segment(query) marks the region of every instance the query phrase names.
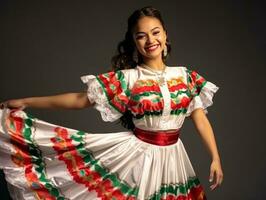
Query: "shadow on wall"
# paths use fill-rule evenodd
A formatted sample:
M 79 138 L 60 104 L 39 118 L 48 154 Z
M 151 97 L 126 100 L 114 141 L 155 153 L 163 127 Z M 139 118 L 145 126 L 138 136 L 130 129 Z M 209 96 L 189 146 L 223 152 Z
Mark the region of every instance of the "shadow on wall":
M 9 195 L 6 183 L 4 176 L 4 174 L 2 170 L 0 170 L 0 189 L 1 199 L 4 200 L 11 200 L 10 196 Z

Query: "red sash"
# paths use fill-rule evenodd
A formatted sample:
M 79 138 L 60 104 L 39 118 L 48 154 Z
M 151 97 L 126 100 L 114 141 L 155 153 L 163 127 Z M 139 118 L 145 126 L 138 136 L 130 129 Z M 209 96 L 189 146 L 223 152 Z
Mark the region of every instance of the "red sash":
M 137 128 L 136 126 L 134 130 L 134 135 L 141 140 L 146 142 L 152 144 L 163 146 L 169 145 L 173 144 L 177 142 L 180 134 L 180 129 L 179 129 L 175 131 L 149 131 Z

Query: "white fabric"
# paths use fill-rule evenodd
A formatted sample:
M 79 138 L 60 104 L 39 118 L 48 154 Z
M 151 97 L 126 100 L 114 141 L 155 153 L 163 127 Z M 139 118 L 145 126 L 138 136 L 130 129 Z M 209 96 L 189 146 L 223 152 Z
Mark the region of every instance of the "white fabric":
M 213 104 L 213 100 L 214 93 L 216 93 L 218 91 L 219 87 L 218 87 L 214 84 L 208 81 L 207 82 L 204 86 L 199 94 L 200 95 L 195 96 L 190 103 L 188 107 L 186 115 L 187 117 L 190 116 L 193 111 L 198 108 L 203 108 L 203 109 L 206 115 L 208 112 L 207 107 L 211 106 Z
M 85 139 L 86 149 L 93 153 L 94 157 L 113 173 L 118 174 L 119 178 L 127 183 L 132 187 L 139 186 L 138 200 L 143 200 L 147 198 L 155 192 L 159 190 L 162 183 L 185 183 L 190 177 L 194 177 L 195 173 L 189 159 L 186 151 L 181 140 L 174 144 L 166 146 L 159 146 L 147 143 L 139 139 L 130 131 L 125 132 L 107 133 L 87 133 Z M 55 136 L 54 128 L 58 126 L 38 119 L 34 119 L 34 141 L 40 149 L 45 162 L 47 175 L 67 199 L 80 200 L 88 199 L 95 200 L 99 199 L 94 191 L 88 191 L 85 186 L 77 183 L 73 180 L 66 167 L 63 161 L 58 160 L 57 154 L 52 147 L 51 138 Z M 11 160 L 10 154 L 16 151 L 8 141 L 9 135 L 2 123 L 0 127 L 0 136 L 2 143 L 0 150 L 0 168 L 4 169 L 7 180 L 12 185 L 12 191 L 16 191 L 13 195 L 14 200 L 30 200 L 35 199 L 35 195 L 28 187 L 27 181 L 24 177 L 24 168 L 17 167 Z M 0 120 L 5 121 L 6 114 L 0 109 Z M 17 111 L 16 116 L 24 117 L 27 115 L 22 111 Z M 66 128 L 70 134 L 74 134 L 77 130 Z
M 118 119 L 122 116 L 122 113 L 119 112 L 111 106 L 108 102 L 108 100 L 101 87 L 100 83 L 97 81 L 95 76 L 93 75 L 85 75 L 87 76 L 82 76 L 81 79 L 83 82 L 83 83 L 87 84 L 88 88 L 87 89 L 88 92 L 87 93 L 88 98 L 91 103 L 95 103 L 94 106 L 94 108 L 98 110 L 100 113 L 103 120 L 104 121 L 108 121 L 112 122 Z
M 192 111 L 198 108 L 203 108 L 205 113 L 208 113 L 206 108 L 212 104 L 213 94 L 219 89 L 216 85 L 208 81 L 207 82 L 202 89 L 199 96 L 195 96 L 192 101 L 191 101 L 186 114 L 170 115 L 171 110 L 170 105 L 170 93 L 166 84 L 160 87 L 164 102 L 164 107 L 162 115 L 146 115 L 140 119 L 133 118 L 133 122 L 136 127 L 146 130 L 160 130 L 179 129 L 181 128 L 186 117 L 190 116 Z M 97 80 L 96 80 L 94 75 L 86 75 L 81 77 L 82 81 L 87 84 L 88 88 L 87 89 L 88 97 L 91 102 L 96 102 L 94 107 L 99 110 L 104 121 L 114 121 L 120 118 L 123 114 L 116 110 L 109 104 L 106 96 L 102 90 L 101 86 Z M 157 77 L 155 72 L 137 65 L 136 69 L 131 69 L 121 70 L 123 73 L 129 89 L 130 91 L 134 87 L 134 83 L 138 80 L 145 80 L 149 79 L 156 80 Z M 181 78 L 182 81 L 187 84 L 188 83 L 187 76 L 187 68 L 182 66 L 174 67 L 167 66 L 165 72 L 165 77 L 166 81 L 175 78 Z M 180 94 L 179 96 L 180 100 L 186 94 Z
M 186 184 L 189 179 L 196 176 L 186 151 L 180 138 L 175 144 L 164 146 L 159 146 L 147 143 L 139 139 L 130 131 L 122 132 L 96 133 L 87 132 L 82 142 L 85 146 L 86 150 L 90 152 L 98 162 L 112 173 L 116 174 L 118 178 L 132 187 L 139 187 L 137 200 L 142 200 L 147 199 L 160 190 L 160 187 L 164 184 Z M 57 152 L 54 150 L 51 138 L 56 137 L 55 128 L 60 126 L 34 118 L 32 130 L 34 134 L 32 139 L 41 151 L 48 179 L 60 190 L 65 199 L 82 200 L 86 199 L 95 200 L 99 200 L 95 191 L 89 191 L 85 186 L 74 181 L 64 162 L 58 159 Z M 169 89 L 166 85 L 160 86 L 164 102 L 164 108 L 162 115 L 156 116 L 147 115 L 140 119 L 134 119 L 134 124 L 139 128 L 147 130 L 159 130 L 178 129 L 182 127 L 185 117 L 190 115 L 193 110 L 202 107 L 206 112 L 206 108 L 212 104 L 213 94 L 218 90 L 217 86 L 210 82 L 206 82 L 199 95 L 194 97 L 190 103 L 186 114 L 170 115 L 171 110 Z M 7 108 L 5 111 L 0 110 L 0 121 L 2 122 L 0 126 L 0 167 L 4 170 L 13 198 L 19 200 L 32 200 L 36 197 L 33 191 L 28 187 L 29 183 L 24 176 L 25 171 L 25 167 L 20 167 L 14 164 L 11 157 L 17 151 L 13 145 L 9 142 L 11 133 L 6 128 L 5 121 L 10 112 Z M 94 75 L 88 75 L 80 78 L 88 87 L 87 91 L 89 102 L 94 103 L 94 108 L 99 110 L 104 121 L 113 121 L 118 119 L 123 115 L 108 104 L 108 100 L 99 83 Z M 155 73 L 139 66 L 135 69 L 123 70 L 124 76 L 131 91 L 136 80 L 155 79 Z M 166 67 L 166 80 L 178 77 L 187 84 L 187 73 L 185 67 Z M 79 131 L 77 130 L 64 127 L 72 137 Z M 18 110 L 15 114 L 19 117 L 26 118 L 26 113 Z M 180 98 L 185 94 L 181 93 Z M 77 141 L 75 145 L 80 145 Z

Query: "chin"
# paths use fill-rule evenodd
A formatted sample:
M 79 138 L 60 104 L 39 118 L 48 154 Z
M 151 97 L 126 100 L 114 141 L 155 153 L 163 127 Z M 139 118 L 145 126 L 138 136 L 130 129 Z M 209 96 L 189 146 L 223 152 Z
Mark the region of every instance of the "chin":
M 161 53 L 157 54 L 150 54 L 146 55 L 148 54 L 144 55 L 145 58 L 150 59 L 158 59 L 158 57 L 161 57 Z

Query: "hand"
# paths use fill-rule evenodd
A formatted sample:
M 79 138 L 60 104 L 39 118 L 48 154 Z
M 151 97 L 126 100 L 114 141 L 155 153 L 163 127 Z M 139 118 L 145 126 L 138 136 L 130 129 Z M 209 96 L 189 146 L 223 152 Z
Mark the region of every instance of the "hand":
M 12 99 L 14 100 L 10 100 L 3 102 L 0 103 L 0 108 L 3 109 L 6 107 L 12 109 L 18 109 L 22 110 L 26 108 L 26 104 L 24 100 L 22 99 Z
M 218 160 L 213 160 L 211 164 L 210 171 L 210 175 L 209 180 L 211 183 L 214 179 L 214 174 L 215 176 L 215 183 L 210 186 L 211 190 L 213 190 L 217 188 L 219 186 L 220 186 L 223 180 L 223 174 L 220 161 Z

